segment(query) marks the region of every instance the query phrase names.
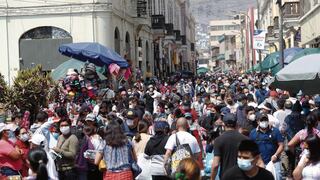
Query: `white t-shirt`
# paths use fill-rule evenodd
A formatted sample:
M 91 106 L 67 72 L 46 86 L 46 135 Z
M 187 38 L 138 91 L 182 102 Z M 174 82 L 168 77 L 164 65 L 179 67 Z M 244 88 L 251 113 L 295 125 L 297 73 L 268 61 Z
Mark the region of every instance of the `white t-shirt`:
M 198 143 L 195 137 L 189 133 L 184 131 L 180 131 L 175 134 L 172 134 L 169 138 L 165 146 L 165 149 L 168 150 L 173 150 L 176 146 L 176 134 L 178 137 L 178 141 L 179 139 L 180 144 L 189 144 L 190 147 L 193 154 L 198 153 L 201 151 Z

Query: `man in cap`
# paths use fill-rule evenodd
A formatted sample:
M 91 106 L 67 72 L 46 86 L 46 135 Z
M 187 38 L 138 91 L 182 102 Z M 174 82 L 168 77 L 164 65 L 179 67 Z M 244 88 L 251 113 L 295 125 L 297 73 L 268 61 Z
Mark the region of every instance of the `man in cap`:
M 281 167 L 280 156 L 284 149 L 284 145 L 283 143 L 284 141 L 279 129 L 276 128 L 269 125 L 269 119 L 267 114 L 263 113 L 258 115 L 258 127 L 250 132 L 250 139 L 254 141 L 258 144 L 260 152 L 261 152 L 262 159 L 265 164 L 268 164 L 271 160 L 274 164 L 277 178 L 275 179 L 281 179 Z
M 128 109 L 127 113 L 126 114 L 126 118 L 125 123 L 126 121 L 125 131 L 127 136 L 131 138 L 132 138 L 136 135 L 137 131 L 137 126 L 139 121 L 139 117 L 137 112 L 133 109 Z
M 223 118 L 223 121 L 225 125 L 225 132 L 217 138 L 215 139 L 214 148 L 214 156 L 212 165 L 212 169 L 211 180 L 215 179 L 216 175 L 222 177 L 226 170 L 232 167 L 237 164 L 238 146 L 239 143 L 243 140 L 248 139 L 248 138 L 241 134 L 236 130 L 237 122 L 235 115 L 231 114 L 225 114 Z M 220 174 L 218 174 L 217 175 L 219 166 L 220 166 Z

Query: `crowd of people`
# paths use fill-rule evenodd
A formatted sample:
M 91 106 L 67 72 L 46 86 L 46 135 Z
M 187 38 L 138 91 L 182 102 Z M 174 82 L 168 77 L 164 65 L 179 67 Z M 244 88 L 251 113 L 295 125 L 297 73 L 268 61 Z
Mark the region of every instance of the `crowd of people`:
M 104 179 L 127 180 L 136 179 L 143 180 L 156 179 L 197 180 L 204 179 L 219 180 L 249 179 L 280 180 L 285 178 L 304 179 L 320 179 L 320 127 L 318 123 L 320 119 L 320 96 L 282 90 L 268 87 L 272 75 L 266 73 L 246 74 L 218 74 L 187 79 L 181 79 L 177 82 L 167 81 L 154 81 L 146 83 L 138 79 L 134 84 L 120 87 L 116 90 L 109 88 L 99 93 L 95 100 L 97 103 L 93 105 L 85 101 L 78 105 L 66 97 L 64 101 L 52 101 L 47 108 L 40 109 L 33 123 L 26 127 L 23 112 L 14 112 L 9 122 L 0 122 L 0 178 L 12 178 L 32 180 L 69 180 Z

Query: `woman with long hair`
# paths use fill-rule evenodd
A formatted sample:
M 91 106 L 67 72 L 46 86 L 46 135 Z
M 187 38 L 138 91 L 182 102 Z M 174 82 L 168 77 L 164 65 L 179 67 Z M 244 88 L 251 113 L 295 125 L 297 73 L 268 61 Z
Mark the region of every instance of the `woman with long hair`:
M 35 148 L 30 150 L 28 155 L 28 159 L 32 173 L 33 174 L 29 174 L 29 176 L 25 179 L 28 180 L 48 180 L 49 178 L 46 166 L 48 162 L 47 154 L 43 149 L 39 148 Z
M 131 143 L 127 138 L 123 131 L 119 122 L 115 120 L 111 120 L 105 130 L 105 137 L 106 145 L 103 150 L 103 152 L 97 152 L 95 159 L 95 164 L 98 165 L 102 159 L 107 165 L 107 169 L 104 175 L 104 180 L 114 179 L 129 180 L 133 180 L 133 173 L 131 167 L 132 163 L 137 160 L 136 156 Z
M 318 135 L 319 138 L 320 136 L 320 132 L 317 128 L 316 130 L 318 124 L 318 120 L 317 116 L 313 113 L 311 113 L 311 114 L 307 116 L 305 123 L 306 123 L 306 128 L 301 130 L 292 138 L 288 144 L 289 148 L 293 148 L 297 145 L 300 144 L 301 149 L 303 150 L 304 148 L 303 143 L 306 138 L 310 135 Z
M 148 133 L 147 135 L 148 131 L 149 125 L 148 127 L 148 122 L 144 120 L 142 120 L 138 122 L 138 124 L 137 128 L 138 132 L 135 136 L 132 141 L 133 142 L 133 146 L 136 154 L 138 155 L 144 153 L 146 145 L 149 140 L 151 136 Z
M 313 134 L 311 134 L 306 138 L 305 145 L 306 152 L 305 152 L 293 173 L 293 176 L 295 180 L 306 179 L 312 179 L 317 180 L 315 179 L 320 179 L 320 170 L 319 172 L 320 166 L 320 150 L 319 152 L 320 146 L 320 140 L 318 136 Z

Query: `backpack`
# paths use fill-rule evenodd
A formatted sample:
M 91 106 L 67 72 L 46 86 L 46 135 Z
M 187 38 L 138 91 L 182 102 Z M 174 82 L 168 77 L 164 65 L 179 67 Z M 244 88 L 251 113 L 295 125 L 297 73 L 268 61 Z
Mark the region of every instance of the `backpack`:
M 179 164 L 181 160 L 192 157 L 192 152 L 190 147 L 189 144 L 180 144 L 177 133 L 176 136 L 176 147 L 171 157 L 171 173 L 174 173 L 176 171 Z

